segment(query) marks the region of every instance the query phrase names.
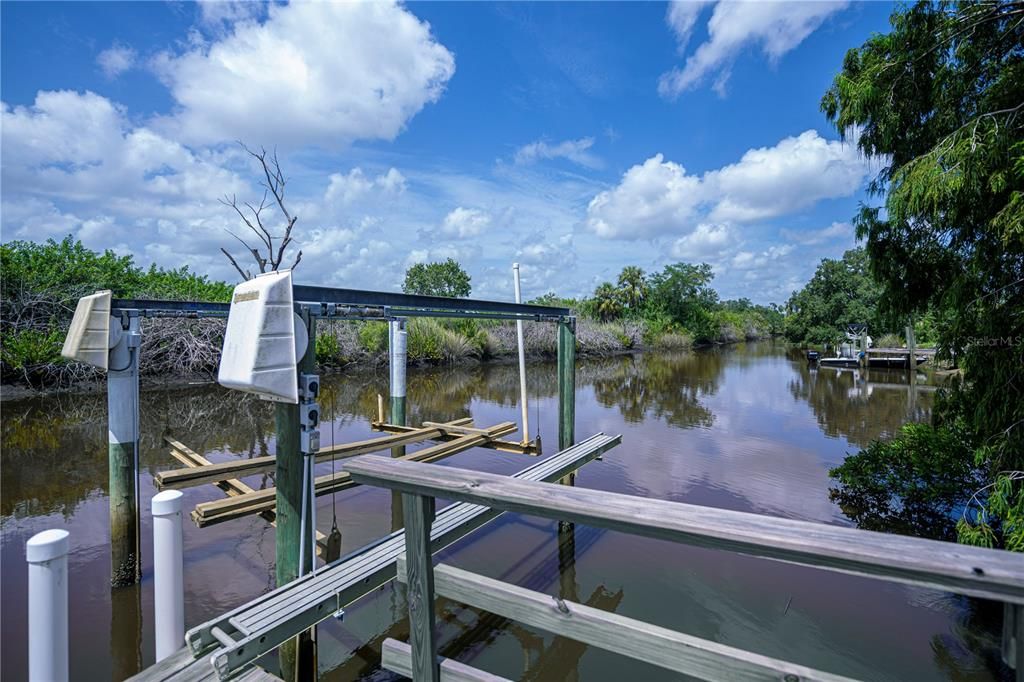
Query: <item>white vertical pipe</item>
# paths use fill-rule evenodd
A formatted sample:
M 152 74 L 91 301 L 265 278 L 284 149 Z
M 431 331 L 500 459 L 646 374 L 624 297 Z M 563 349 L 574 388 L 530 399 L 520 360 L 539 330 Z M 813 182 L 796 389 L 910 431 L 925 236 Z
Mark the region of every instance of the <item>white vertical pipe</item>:
M 392 397 L 406 397 L 407 337 L 407 333 L 404 320 L 391 320 L 390 325 L 390 393 Z
M 26 558 L 28 563 L 29 601 L 29 679 L 62 682 L 69 679 L 68 658 L 68 566 L 69 534 L 66 530 L 52 529 L 35 534 L 26 544 Z
M 154 557 L 154 612 L 156 660 L 160 661 L 184 647 L 183 539 L 182 530 L 182 493 L 176 489 L 158 493 L 151 499 L 151 506 L 153 519 Z
M 523 434 L 522 440 L 524 444 L 529 442 L 528 408 L 527 401 L 527 385 L 525 363 L 525 355 L 523 321 L 516 320 L 521 394 L 521 407 Z M 520 271 L 518 263 L 513 263 L 515 302 L 521 303 Z

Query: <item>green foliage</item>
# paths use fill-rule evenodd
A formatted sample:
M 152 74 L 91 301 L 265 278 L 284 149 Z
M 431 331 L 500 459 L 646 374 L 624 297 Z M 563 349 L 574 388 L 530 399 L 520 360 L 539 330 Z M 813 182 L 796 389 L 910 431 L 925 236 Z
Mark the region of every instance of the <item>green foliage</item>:
M 625 266 L 618 276 L 617 283 L 622 303 L 630 313 L 637 314 L 642 312 L 648 296 L 648 285 L 644 271 L 639 266 Z
M 980 472 L 975 463 L 970 435 L 961 424 L 932 425 L 913 423 L 905 425 L 891 441 L 876 441 L 855 455 L 848 456 L 842 465 L 829 472 L 839 485 L 830 490 L 830 496 L 860 528 L 949 540 L 957 536 L 952 513 L 966 502 L 972 489 L 980 483 Z
M 317 363 L 322 366 L 336 366 L 345 364 L 346 360 L 342 352 L 341 345 L 337 337 L 330 333 L 318 332 L 315 341 L 315 351 Z
M 791 342 L 805 344 L 819 344 L 832 343 L 844 336 L 848 323 L 867 323 L 870 330 L 882 327 L 878 312 L 880 289 L 870 274 L 867 254 L 863 248 L 848 250 L 840 260 L 823 259 L 812 278 L 804 288 L 792 295 L 787 305 L 789 313 L 785 320 L 785 335 Z
M 621 292 L 608 282 L 599 285 L 595 290 L 593 298 L 594 302 L 593 310 L 597 319 L 601 321 L 609 321 L 618 319 L 622 316 L 623 310 L 623 300 Z
M 1012 551 L 1024 552 L 1024 472 L 1001 472 L 994 482 L 976 492 L 957 525 L 958 538 L 961 543 L 992 548 L 999 547 Z
M 444 329 L 438 321 L 428 318 L 418 318 L 410 321 L 408 328 L 408 344 L 407 349 L 409 362 L 439 362 L 445 359 L 445 351 L 443 333 Z
M 359 328 L 358 335 L 360 346 L 367 352 L 371 354 L 378 354 L 388 351 L 389 335 L 388 324 L 385 322 L 371 321 L 363 323 Z
M 822 100 L 822 109 L 842 134 L 855 131 L 856 144 L 865 154 L 884 164 L 869 189 L 876 196 L 884 196 L 884 206 L 863 206 L 855 220 L 859 237 L 865 239 L 873 273 L 883 285 L 880 303 L 887 315 L 935 312 L 928 324 L 942 354 L 955 357 L 965 374 L 944 410 L 965 420 L 977 441 L 986 443 L 983 466 L 989 481 L 1002 471 L 1024 470 L 1024 295 L 1024 103 L 1020 97 L 1024 89 L 1024 29 L 1018 2 L 922 3 L 899 7 L 891 16 L 892 32 L 874 37 L 847 53 L 840 73 Z
M 714 276 L 710 265 L 706 264 L 695 265 L 686 263 L 679 263 L 666 266 L 662 272 L 653 274 L 649 279 L 648 316 L 667 316 L 690 332 L 697 343 L 717 341 L 718 331 L 711 313 L 718 306 L 718 295 L 709 285 Z
M 405 293 L 424 295 L 451 297 L 468 297 L 471 292 L 471 278 L 454 259 L 450 258 L 443 262 L 419 263 L 412 266 L 407 270 L 402 288 Z
M 880 348 L 898 348 L 904 346 L 904 340 L 898 335 L 890 333 L 887 333 L 874 340 L 874 346 Z
M 231 286 L 190 272 L 187 267 L 167 270 L 153 266 L 146 270 L 137 267 L 131 256 L 120 256 L 109 250 L 99 253 L 86 248 L 81 242 L 69 236 L 60 241 L 51 239 L 43 243 L 15 241 L 0 245 L 0 270 L 3 280 L 0 301 L 0 336 L 3 344 L 2 361 L 5 374 L 12 370 L 18 371 L 21 378 L 31 381 L 37 369 L 62 364 L 60 352 L 65 332 L 79 298 L 99 290 L 110 289 L 115 297 L 223 301 L 230 300 Z
M 0 336 L 0 357 L 4 363 L 15 370 L 24 371 L 36 365 L 61 362 L 60 354 L 65 334 L 61 328 L 55 326 L 48 329 L 39 329 L 31 328 L 4 330 Z

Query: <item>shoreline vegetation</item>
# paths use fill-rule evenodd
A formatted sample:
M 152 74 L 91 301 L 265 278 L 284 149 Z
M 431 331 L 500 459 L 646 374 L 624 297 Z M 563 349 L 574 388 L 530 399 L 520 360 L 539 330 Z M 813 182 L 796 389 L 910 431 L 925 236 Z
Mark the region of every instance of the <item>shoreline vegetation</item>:
M 59 353 L 78 298 L 101 289 L 111 289 L 116 297 L 186 300 L 229 301 L 233 286 L 182 269 L 138 268 L 130 256 L 93 252 L 69 237 L 59 242 L 11 242 L 0 246 L 3 275 L 3 298 L 0 314 L 0 361 L 4 398 L 74 389 L 87 390 L 100 381 L 102 372 L 84 365 L 64 361 Z M 680 350 L 774 337 L 782 333 L 782 313 L 778 307 L 758 306 L 745 299 L 721 302 L 709 285 L 713 276 L 709 266 L 680 263 L 649 276 L 637 267 L 624 268 L 617 285 L 599 284 L 592 298 L 564 299 L 549 293 L 531 303 L 567 306 L 577 315 L 577 351 L 580 356 L 605 356 L 651 350 Z M 153 318 L 142 321 L 141 378 L 151 384 L 208 381 L 216 375 L 225 324 L 225 319 Z M 408 360 L 413 365 L 453 364 L 511 360 L 517 351 L 515 323 L 486 320 L 413 318 L 409 321 Z M 374 368 L 387 364 L 387 324 L 382 321 L 320 321 L 316 336 L 316 355 L 322 371 L 344 371 L 351 368 Z M 526 352 L 531 359 L 555 358 L 557 337 L 551 324 L 525 324 L 523 333 Z M 405 290 L 433 265 L 458 278 L 462 295 L 468 295 L 468 278 L 454 261 L 409 269 Z M 437 281 L 419 285 L 418 293 L 437 293 Z

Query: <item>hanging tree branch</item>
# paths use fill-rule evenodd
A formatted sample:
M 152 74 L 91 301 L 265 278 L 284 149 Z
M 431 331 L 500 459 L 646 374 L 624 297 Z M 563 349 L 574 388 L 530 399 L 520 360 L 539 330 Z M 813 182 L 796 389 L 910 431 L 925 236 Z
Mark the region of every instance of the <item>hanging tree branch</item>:
M 262 146 L 257 153 L 239 141 L 241 148 L 261 165 L 264 178 L 259 184 L 265 189 L 258 206 L 248 202 L 239 203 L 235 195 L 226 195 L 218 201 L 233 209 L 244 224 L 258 239 L 260 244 L 255 247 L 243 238 L 228 230 L 229 234 L 241 243 L 253 258 L 260 274 L 279 270 L 289 247 L 294 241 L 292 234 L 298 217 L 290 214 L 285 205 L 285 190 L 287 182 L 279 163 L 276 150 L 271 154 Z M 265 212 L 272 204 L 276 204 L 285 220 L 282 236 L 277 237 L 265 223 Z M 250 270 L 242 268 L 233 255 L 222 246 L 221 250 L 239 274 L 247 280 L 254 276 Z M 297 267 L 303 253 L 299 250 L 290 268 Z M 271 195 L 274 202 L 267 201 Z

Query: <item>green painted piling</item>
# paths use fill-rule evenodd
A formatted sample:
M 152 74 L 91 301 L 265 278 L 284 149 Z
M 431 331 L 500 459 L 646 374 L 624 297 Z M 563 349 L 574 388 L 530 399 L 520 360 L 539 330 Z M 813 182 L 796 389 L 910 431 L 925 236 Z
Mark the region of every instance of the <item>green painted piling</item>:
M 276 525 L 275 543 L 277 587 L 297 579 L 300 572 L 299 562 L 302 520 L 302 497 L 308 493 L 303 488 L 303 456 L 300 449 L 300 420 L 299 405 L 279 403 L 276 408 Z M 310 630 L 280 646 L 280 660 L 282 677 L 290 682 L 315 679 L 315 652 Z M 306 350 L 298 365 L 298 373 L 317 373 L 315 353 L 315 321 L 305 309 L 300 316 L 308 329 L 308 342 Z M 303 573 L 312 570 L 314 557 L 307 551 Z M 311 523 L 313 506 L 307 505 L 307 523 Z
M 559 395 L 559 450 L 564 450 L 575 443 L 575 364 L 576 342 L 576 321 L 574 317 L 558 323 L 558 341 L 557 368 Z

